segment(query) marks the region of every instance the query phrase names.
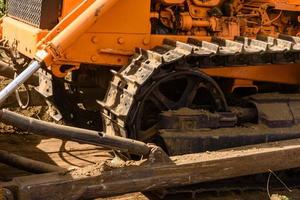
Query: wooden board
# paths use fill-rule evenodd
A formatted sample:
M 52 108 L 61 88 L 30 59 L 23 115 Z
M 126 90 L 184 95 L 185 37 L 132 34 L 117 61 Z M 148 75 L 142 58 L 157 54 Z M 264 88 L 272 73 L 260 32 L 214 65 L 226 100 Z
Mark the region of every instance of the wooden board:
M 76 142 L 64 141 L 58 139 L 50 138 L 46 138 L 34 135 L 22 134 L 12 134 L 6 133 L 4 134 L 0 134 L 0 149 L 8 151 L 25 157 L 55 165 L 65 168 L 78 167 L 82 167 L 99 162 L 107 159 L 111 157 L 108 150 L 98 147 L 92 145 L 80 144 Z M 5 181 L 9 180 L 14 177 L 29 175 L 29 173 L 24 171 L 13 168 L 0 163 L 0 181 Z
M 166 187 L 175 187 L 198 183 L 249 175 L 266 172 L 270 170 L 274 171 L 300 167 L 300 159 L 296 156 L 300 154 L 300 139 L 295 140 L 257 145 L 240 148 L 225 150 L 217 152 L 210 152 L 180 156 L 171 157 L 171 162 L 158 163 L 156 162 L 140 161 L 121 168 L 113 168 L 100 165 L 90 166 L 85 170 L 79 169 L 80 172 L 72 171 L 69 173 L 60 174 L 54 173 L 46 175 L 37 175 L 30 177 L 25 177 L 17 178 L 12 184 L 20 189 L 19 193 L 25 198 L 36 199 L 41 198 L 45 199 L 49 198 L 51 194 L 56 194 L 57 199 L 65 199 L 71 196 L 75 197 L 79 199 L 83 197 L 87 198 L 104 197 L 111 195 L 117 195 L 132 192 L 157 190 Z
M 45 138 L 33 135 L 15 134 L 5 133 L 7 134 L 0 134 L 0 149 L 6 150 L 30 158 L 68 168 L 74 166 L 85 166 L 99 161 L 99 162 L 110 157 L 110 155 L 107 150 L 90 145 L 79 144 L 75 142 L 64 142 L 61 140 L 49 138 Z M 224 194 L 218 197 L 211 197 L 210 199 L 225 200 L 233 199 L 242 200 L 251 198 L 252 199 L 262 200 L 266 199 L 266 192 L 256 192 L 248 192 L 243 194 L 242 196 L 230 194 Z M 17 176 L 29 175 L 29 173 L 0 164 L 0 181 L 7 180 Z M 137 200 L 146 200 L 149 199 L 140 193 L 135 193 L 108 199 Z M 167 199 L 181 199 L 181 197 L 176 197 L 172 196 Z M 214 155 L 211 153 L 206 153 L 209 155 Z M 300 193 L 296 193 L 297 196 Z

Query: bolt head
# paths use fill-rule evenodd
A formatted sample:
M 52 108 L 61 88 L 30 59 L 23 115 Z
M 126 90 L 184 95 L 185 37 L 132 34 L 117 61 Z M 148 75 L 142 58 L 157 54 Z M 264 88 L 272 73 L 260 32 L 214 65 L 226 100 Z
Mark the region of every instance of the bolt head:
M 118 44 L 124 44 L 125 42 L 124 38 L 120 37 L 119 39 L 118 37 Z
M 99 42 L 99 38 L 97 36 L 93 36 L 91 39 L 92 43 L 97 44 Z

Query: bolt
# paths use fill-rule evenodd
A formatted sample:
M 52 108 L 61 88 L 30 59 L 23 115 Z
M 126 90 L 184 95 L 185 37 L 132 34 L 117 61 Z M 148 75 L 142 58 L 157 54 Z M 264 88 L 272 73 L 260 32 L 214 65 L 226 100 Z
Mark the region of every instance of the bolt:
M 124 38 L 120 37 L 119 39 L 118 37 L 118 44 L 124 44 L 125 42 Z
M 91 39 L 92 43 L 97 44 L 99 42 L 99 38 L 97 36 L 93 36 Z
M 93 55 L 94 56 L 90 56 L 92 57 L 90 58 L 92 62 L 96 62 L 97 60 L 97 56 Z
M 64 53 L 64 57 L 67 59 L 70 59 L 70 55 L 71 54 L 67 53 L 65 55 Z
M 148 38 L 144 38 L 143 43 L 145 45 L 149 45 L 150 43 L 150 39 Z

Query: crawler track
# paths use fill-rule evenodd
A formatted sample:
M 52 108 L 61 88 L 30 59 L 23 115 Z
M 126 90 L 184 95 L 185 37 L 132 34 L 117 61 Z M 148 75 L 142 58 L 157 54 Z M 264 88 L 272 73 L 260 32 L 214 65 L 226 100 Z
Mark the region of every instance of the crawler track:
M 225 98 L 215 81 L 203 73 L 200 72 L 199 68 L 234 66 L 242 66 L 262 64 L 297 63 L 300 59 L 300 38 L 284 35 L 280 35 L 277 39 L 265 36 L 258 36 L 256 40 L 243 37 L 237 37 L 234 41 L 217 38 L 212 38 L 211 42 L 200 41 L 195 39 L 190 39 L 185 43 L 176 41 L 164 40 L 163 44 L 151 50 L 145 50 L 139 49 L 128 65 L 115 74 L 110 84 L 110 87 L 104 100 L 100 103 L 104 109 L 102 113 L 104 124 L 104 131 L 108 133 L 143 140 L 147 140 L 155 135 L 156 131 L 155 125 L 159 114 L 162 111 L 183 107 L 202 108 L 203 104 L 188 103 L 188 97 L 193 96 L 192 102 L 199 102 L 200 96 L 195 95 L 195 86 L 204 88 L 209 92 L 212 97 L 208 104 L 213 107 L 208 107 L 209 110 L 218 111 L 226 111 L 227 107 Z M 175 83 L 183 73 L 186 81 L 186 87 L 181 94 L 181 98 L 173 100 L 165 94 L 155 92 L 155 87 L 163 80 L 174 77 L 173 82 L 169 82 L 169 86 Z M 148 101 L 153 96 L 157 96 L 156 100 L 160 101 L 160 106 L 156 105 L 157 111 L 150 108 Z M 147 112 L 147 106 L 151 111 L 148 117 L 143 117 Z M 144 124 L 150 121 L 149 125 L 145 127 L 140 126 L 142 120 Z M 167 88 L 167 90 L 179 90 L 177 86 L 174 88 Z

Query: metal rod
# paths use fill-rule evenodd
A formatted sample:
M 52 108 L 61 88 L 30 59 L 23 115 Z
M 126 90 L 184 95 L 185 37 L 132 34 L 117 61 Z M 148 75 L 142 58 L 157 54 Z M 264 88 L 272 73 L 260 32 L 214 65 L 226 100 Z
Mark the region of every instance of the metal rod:
M 116 136 L 108 135 L 102 132 L 100 132 L 72 127 L 59 125 L 43 121 L 28 117 L 23 116 L 19 114 L 6 110 L 2 110 L 0 113 L 0 118 L 1 122 L 11 125 L 23 130 L 40 135 L 74 141 L 96 145 L 106 147 L 106 148 L 119 150 L 133 154 L 143 156 L 148 156 L 150 152 L 151 148 L 144 143 L 139 141 Z
M 53 165 L 38 161 L 27 158 L 2 150 L 0 150 L 0 162 L 29 172 L 38 173 L 44 173 L 53 172 L 66 171 L 63 168 Z
M 41 63 L 37 61 L 33 61 L 27 68 L 10 83 L 0 92 L 0 106 L 13 92 L 14 94 L 15 90 L 27 81 L 41 66 Z

